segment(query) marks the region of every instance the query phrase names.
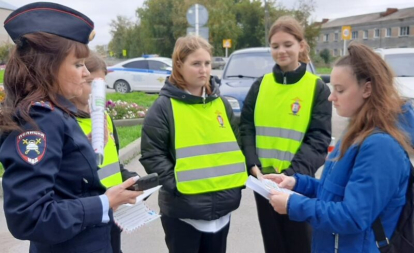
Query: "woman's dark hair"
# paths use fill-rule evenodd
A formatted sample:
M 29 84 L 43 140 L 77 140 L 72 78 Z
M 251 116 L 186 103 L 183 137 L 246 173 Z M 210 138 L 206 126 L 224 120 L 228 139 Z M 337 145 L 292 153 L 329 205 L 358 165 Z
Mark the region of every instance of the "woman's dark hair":
M 27 122 L 34 123 L 29 114 L 30 107 L 33 102 L 45 101 L 49 101 L 55 106 L 67 111 L 64 107 L 59 104 L 57 100 L 57 95 L 59 92 L 59 87 L 57 79 L 60 66 L 64 60 L 72 50 L 77 58 L 86 58 L 89 54 L 89 48 L 84 44 L 48 33 L 39 32 L 24 35 L 16 44 L 12 52 L 5 70 L 4 81 L 4 87 L 6 95 L 5 99 L 0 108 L 0 131 L 8 131 L 20 129 L 17 123 L 17 118 L 21 119 Z

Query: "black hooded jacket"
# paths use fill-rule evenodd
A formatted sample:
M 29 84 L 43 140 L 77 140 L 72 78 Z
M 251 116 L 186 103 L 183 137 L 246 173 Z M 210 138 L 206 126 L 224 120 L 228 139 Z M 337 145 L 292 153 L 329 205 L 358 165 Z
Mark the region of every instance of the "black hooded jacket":
M 205 101 L 202 97 L 194 96 L 177 87 L 169 82 L 167 77 L 164 87 L 160 90 L 160 95 L 149 110 L 144 121 L 141 139 L 141 152 L 142 156 L 140 160 L 147 173 L 158 173 L 160 182 L 164 186 L 160 189 L 159 198 L 160 212 L 164 215 L 176 218 L 184 218 L 206 220 L 215 220 L 238 208 L 241 200 L 241 188 L 237 188 L 209 193 L 190 195 L 181 194 L 177 190 L 174 171 L 176 161 L 175 146 L 175 133 L 174 120 L 170 98 L 173 98 L 184 102 L 188 104 L 194 104 L 209 103 L 219 97 L 219 91 L 214 78 L 209 79 L 213 90 L 211 95 L 206 96 Z M 238 134 L 236 119 L 233 116 L 232 108 L 226 99 L 222 98 L 226 109 L 227 116 L 237 138 Z
M 327 151 L 331 138 L 331 128 L 332 104 L 328 100 L 330 93 L 330 89 L 322 80 L 318 79 L 316 85 L 314 96 L 314 102 L 311 114 L 311 119 L 300 148 L 291 161 L 291 166 L 282 172 L 285 174 L 290 175 L 297 173 L 313 176 L 319 167 L 324 164 Z M 254 122 L 254 114 L 256 102 L 263 76 L 255 81 L 247 94 L 241 114 L 240 131 L 244 156 L 245 154 L 247 167 L 250 170 L 252 166 L 256 165 L 261 169 L 261 164 L 256 151 L 256 132 Z M 302 63 L 299 68 L 291 72 L 283 73 L 277 63 L 273 69 L 273 75 L 277 83 L 285 83 L 285 85 L 293 85 L 299 81 L 303 77 L 306 72 L 306 64 Z

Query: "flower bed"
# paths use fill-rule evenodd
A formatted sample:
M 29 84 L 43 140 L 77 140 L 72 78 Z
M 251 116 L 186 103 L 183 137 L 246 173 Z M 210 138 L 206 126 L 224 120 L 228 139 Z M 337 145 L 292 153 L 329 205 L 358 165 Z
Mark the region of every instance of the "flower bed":
M 0 86 L 0 102 L 2 102 L 4 100 L 5 96 L 4 90 L 3 87 Z
M 135 103 L 130 103 L 123 101 L 120 100 L 116 101 L 108 100 L 106 104 L 106 109 L 108 113 L 114 120 L 121 119 L 129 119 L 144 118 L 146 114 L 148 109 L 142 106 L 140 106 Z

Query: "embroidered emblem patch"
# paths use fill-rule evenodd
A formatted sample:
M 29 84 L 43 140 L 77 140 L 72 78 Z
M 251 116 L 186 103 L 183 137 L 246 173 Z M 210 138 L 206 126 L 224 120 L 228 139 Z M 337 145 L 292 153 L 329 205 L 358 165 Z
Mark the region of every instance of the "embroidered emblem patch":
M 17 150 L 22 159 L 28 163 L 34 165 L 42 160 L 44 156 L 46 149 L 46 135 L 39 131 L 27 131 L 17 136 L 16 140 L 16 144 Z
M 298 115 L 299 112 L 301 108 L 301 106 L 300 102 L 303 102 L 298 98 L 296 98 L 292 100 L 296 101 L 295 102 L 291 104 L 291 110 L 293 115 Z
M 221 112 L 217 110 L 215 113 L 216 115 L 217 113 L 217 120 L 220 125 L 221 129 L 222 128 L 226 127 L 224 125 L 224 120 L 222 116 L 221 117 Z

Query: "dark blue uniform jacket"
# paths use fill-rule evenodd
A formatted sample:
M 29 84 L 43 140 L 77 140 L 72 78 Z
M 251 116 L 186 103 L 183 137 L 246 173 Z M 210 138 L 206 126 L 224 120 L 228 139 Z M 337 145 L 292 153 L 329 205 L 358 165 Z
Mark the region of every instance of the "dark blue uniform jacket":
M 24 132 L 15 131 L 1 136 L 0 143 L 0 160 L 6 169 L 3 178 L 4 200 L 4 209 L 8 227 L 13 236 L 22 240 L 31 240 L 30 252 L 57 252 L 61 253 L 70 252 L 112 252 L 110 244 L 110 233 L 111 223 L 102 223 L 102 205 L 98 195 L 105 193 L 105 189 L 101 184 L 97 174 L 97 167 L 93 150 L 87 138 L 82 131 L 74 117 L 70 116 L 61 109 L 42 103 L 36 103 L 31 107 L 30 114 L 37 125 L 38 129 L 23 123 Z M 76 114 L 76 107 L 63 97 L 58 100 L 70 111 Z

